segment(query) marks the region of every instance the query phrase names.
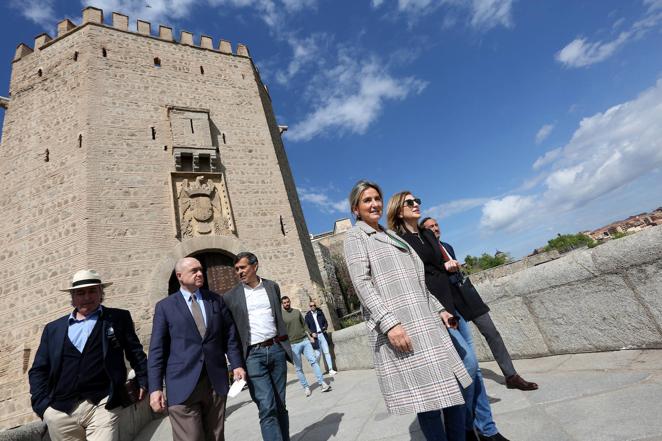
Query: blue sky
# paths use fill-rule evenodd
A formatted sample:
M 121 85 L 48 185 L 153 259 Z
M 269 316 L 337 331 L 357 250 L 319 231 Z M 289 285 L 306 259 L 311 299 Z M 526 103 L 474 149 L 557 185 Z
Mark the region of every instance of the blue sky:
M 247 44 L 270 91 L 279 123 L 290 126 L 284 140 L 311 234 L 330 230 L 335 219 L 349 216 L 345 200 L 352 185 L 360 178 L 375 180 L 388 196 L 407 188 L 422 199 L 427 214 L 438 217 L 445 240 L 452 243 L 460 256 L 503 250 L 522 257 L 557 234 L 596 228 L 611 221 L 662 206 L 662 0 L 609 1 L 511 0 L 363 0 L 341 1 L 307 0 L 8 0 L 1 4 L 0 95 L 7 95 L 12 55 L 19 41 L 32 45 L 33 37 L 45 30 L 53 35 L 56 22 L 66 17 L 79 22 L 81 8 L 88 4 L 142 19 L 195 33 Z

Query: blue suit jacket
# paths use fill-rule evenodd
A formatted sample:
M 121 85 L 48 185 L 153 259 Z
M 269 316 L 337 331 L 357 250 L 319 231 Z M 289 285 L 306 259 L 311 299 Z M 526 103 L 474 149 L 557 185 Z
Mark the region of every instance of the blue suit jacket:
M 149 388 L 151 392 L 162 389 L 165 378 L 168 405 L 182 404 L 191 394 L 199 379 L 203 366 L 216 393 L 220 395 L 227 395 L 229 387 L 226 353 L 232 369 L 243 366 L 243 359 L 235 325 L 222 297 L 210 291 L 201 290 L 207 321 L 206 336 L 201 337 L 191 313 L 182 295 L 179 291 L 158 302 L 155 309 L 148 359 Z
M 106 408 L 111 409 L 118 406 L 130 404 L 126 395 L 124 384 L 127 378 L 127 371 L 124 360 L 125 355 L 136 374 L 136 379 L 141 387 L 147 389 L 147 366 L 146 357 L 141 344 L 135 332 L 134 324 L 129 311 L 113 308 L 103 307 L 102 312 L 99 318 L 102 328 L 102 347 L 104 359 L 104 367 L 111 381 L 108 400 Z M 68 315 L 47 324 L 42 334 L 41 341 L 32 366 L 29 372 L 29 379 L 32 407 L 36 414 L 43 418 L 43 414 L 52 401 L 54 391 L 61 374 L 63 348 L 68 334 L 69 319 Z

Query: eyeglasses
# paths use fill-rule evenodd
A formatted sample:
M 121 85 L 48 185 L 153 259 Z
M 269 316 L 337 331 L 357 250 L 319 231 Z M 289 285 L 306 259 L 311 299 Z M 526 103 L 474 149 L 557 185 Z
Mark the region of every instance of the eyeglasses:
M 314 304 L 310 304 L 309 307 L 316 307 L 316 305 Z
M 408 199 L 404 200 L 403 204 L 404 206 L 413 207 L 415 204 L 420 206 L 421 204 L 421 199 L 417 198 L 413 198 L 415 199 Z

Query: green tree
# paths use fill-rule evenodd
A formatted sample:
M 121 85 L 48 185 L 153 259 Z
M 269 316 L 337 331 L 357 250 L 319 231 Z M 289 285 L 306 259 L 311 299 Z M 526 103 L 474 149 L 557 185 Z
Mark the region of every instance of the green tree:
M 545 251 L 557 250 L 560 253 L 564 253 L 586 246 L 594 246 L 594 240 L 585 234 L 579 233 L 575 234 L 563 234 L 565 235 L 558 234 L 557 237 L 548 241 L 548 245 L 545 247 Z
M 464 270 L 469 274 L 495 267 L 502 265 L 511 261 L 510 256 L 505 253 L 499 253 L 493 256 L 483 252 L 482 256 L 476 257 L 468 255 L 465 258 Z

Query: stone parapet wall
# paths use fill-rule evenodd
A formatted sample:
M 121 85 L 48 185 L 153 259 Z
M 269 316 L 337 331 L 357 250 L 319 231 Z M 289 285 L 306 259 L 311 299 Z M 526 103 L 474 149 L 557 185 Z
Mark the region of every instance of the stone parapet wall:
M 527 358 L 571 353 L 609 351 L 623 349 L 662 348 L 662 225 L 605 244 L 595 248 L 579 250 L 554 260 L 513 274 L 479 283 L 475 286 L 491 309 L 490 315 L 497 326 L 513 358 Z M 365 324 L 361 324 L 332 333 L 338 369 L 372 368 L 372 355 L 369 348 Z M 477 354 L 481 360 L 490 360 L 492 356 L 483 338 L 472 325 Z

